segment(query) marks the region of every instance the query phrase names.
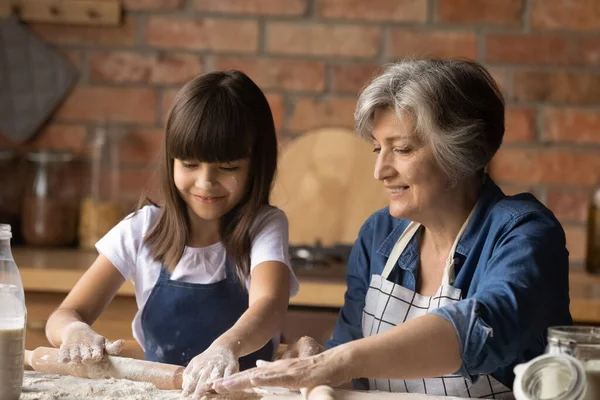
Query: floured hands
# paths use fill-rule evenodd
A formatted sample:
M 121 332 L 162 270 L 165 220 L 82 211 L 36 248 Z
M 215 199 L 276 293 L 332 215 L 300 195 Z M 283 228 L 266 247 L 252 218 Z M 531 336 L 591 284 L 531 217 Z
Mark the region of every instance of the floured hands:
M 64 363 L 75 363 L 92 364 L 101 361 L 105 353 L 109 355 L 118 355 L 122 350 L 125 343 L 123 339 L 112 342 L 95 332 L 87 323 L 77 321 L 69 324 L 65 328 L 61 336 L 61 344 L 59 354 L 59 359 Z
M 183 397 L 188 397 L 192 394 L 192 399 L 199 399 L 204 395 L 213 389 L 213 381 L 222 378 L 227 378 L 231 375 L 239 371 L 239 365 L 238 360 L 232 350 L 226 347 L 209 347 L 207 350 L 192 359 L 186 368 L 183 374 Z
M 314 339 L 308 336 L 303 336 L 296 342 L 288 346 L 287 350 L 282 354 L 281 359 L 288 359 L 293 358 L 306 357 L 318 354 L 324 352 L 325 348 Z
M 348 360 L 340 351 L 333 349 L 313 356 L 280 360 L 270 363 L 263 363 L 260 367 L 247 370 L 227 378 L 220 379 L 214 382 L 213 387 L 217 393 L 227 393 L 257 387 L 285 387 L 291 389 L 298 389 L 306 387 L 313 387 L 324 384 L 331 386 L 337 386 L 352 379 L 347 370 Z

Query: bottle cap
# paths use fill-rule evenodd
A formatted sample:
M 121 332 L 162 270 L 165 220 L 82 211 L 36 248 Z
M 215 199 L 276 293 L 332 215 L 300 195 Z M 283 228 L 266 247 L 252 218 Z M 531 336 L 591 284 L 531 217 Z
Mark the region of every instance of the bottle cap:
M 12 238 L 11 227 L 11 225 L 7 224 L 0 224 L 0 239 L 8 239 Z

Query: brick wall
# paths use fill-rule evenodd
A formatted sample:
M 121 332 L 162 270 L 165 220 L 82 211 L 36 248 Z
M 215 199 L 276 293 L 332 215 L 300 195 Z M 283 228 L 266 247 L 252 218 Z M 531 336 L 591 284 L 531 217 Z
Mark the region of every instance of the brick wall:
M 147 173 L 146 165 L 158 148 L 165 112 L 179 86 L 196 74 L 217 69 L 238 68 L 246 71 L 267 93 L 283 143 L 309 129 L 323 125 L 352 126 L 352 115 L 357 91 L 369 79 L 377 65 L 394 58 L 412 56 L 471 57 L 488 65 L 508 98 L 506 143 L 492 165 L 492 174 L 508 192 L 531 190 L 556 213 L 565 226 L 574 266 L 581 265 L 585 247 L 585 220 L 589 189 L 600 175 L 600 1 L 592 0 L 124 0 L 125 22 L 118 29 L 36 24 L 30 26 L 42 38 L 56 45 L 82 72 L 79 84 L 30 146 L 67 147 L 81 153 L 86 130 L 106 116 L 128 128 L 130 134 L 121 151 L 125 167 L 123 187 L 125 197 L 135 198 Z

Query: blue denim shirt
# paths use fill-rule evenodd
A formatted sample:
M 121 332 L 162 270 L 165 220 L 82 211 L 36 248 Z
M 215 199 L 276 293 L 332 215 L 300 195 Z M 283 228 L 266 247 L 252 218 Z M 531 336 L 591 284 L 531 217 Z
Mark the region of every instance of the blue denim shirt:
M 469 379 L 474 379 L 476 374 L 490 374 L 511 389 L 514 380 L 513 367 L 543 353 L 546 345 L 546 329 L 551 326 L 572 324 L 569 308 L 568 257 L 563 229 L 551 211 L 529 194 L 506 196 L 492 180 L 487 176 L 471 220 L 457 246 L 455 257 L 456 281 L 451 285 L 462 290 L 461 301 L 430 312 L 451 322 L 455 328 L 461 347 L 462 366 L 458 373 Z M 362 338 L 361 323 L 366 294 L 372 275 L 381 273 L 395 243 L 410 221 L 393 218 L 387 208 L 376 212 L 365 222 L 353 247 L 347 268 L 347 288 L 344 305 L 340 312 L 332 339 L 326 343 L 328 348 Z M 418 235 L 415 235 L 399 259 L 388 279 L 415 292 L 419 264 Z

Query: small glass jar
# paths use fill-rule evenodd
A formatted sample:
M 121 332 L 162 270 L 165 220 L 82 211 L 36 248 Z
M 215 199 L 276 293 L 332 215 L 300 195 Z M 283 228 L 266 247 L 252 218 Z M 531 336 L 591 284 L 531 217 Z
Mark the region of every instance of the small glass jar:
M 45 246 L 64 246 L 74 244 L 77 232 L 78 206 L 77 169 L 74 160 L 73 154 L 67 151 L 54 151 L 47 150 L 27 153 L 27 173 L 28 177 L 25 192 L 23 211 L 22 229 L 25 242 L 30 245 Z
M 591 273 L 596 274 L 600 274 L 600 180 L 599 180 L 591 196 L 588 214 L 587 233 L 586 265 L 586 270 Z
M 515 374 L 514 393 L 517 400 L 540 400 L 545 399 L 568 400 L 595 400 L 600 399 L 600 328 L 587 326 L 557 326 L 548 329 L 548 343 L 545 354 L 534 359 L 529 362 L 515 367 Z
M 88 161 L 85 169 L 86 185 L 81 199 L 78 235 L 80 248 L 89 249 L 94 249 L 97 242 L 124 217 L 119 195 L 120 191 L 120 147 L 121 131 L 107 124 L 103 124 L 96 127 L 88 139 L 87 145 L 88 153 Z
M 19 243 L 21 239 L 20 228 L 21 218 L 22 181 L 20 171 L 20 158 L 17 152 L 7 149 L 0 149 L 0 224 L 7 224 L 13 226 L 13 243 Z

